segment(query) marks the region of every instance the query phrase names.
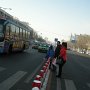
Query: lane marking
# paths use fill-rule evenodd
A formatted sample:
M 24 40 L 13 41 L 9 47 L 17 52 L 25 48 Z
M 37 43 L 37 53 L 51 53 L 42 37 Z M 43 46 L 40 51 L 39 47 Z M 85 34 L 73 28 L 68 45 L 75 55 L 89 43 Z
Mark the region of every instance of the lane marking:
M 4 70 L 6 69 L 2 67 L 0 67 L 0 68 L 0 72 Z
M 66 90 L 77 90 L 73 81 L 71 80 L 67 80 L 65 79 Z
M 0 90 L 8 90 L 16 83 L 28 72 L 20 71 L 19 71 L 17 72 L 7 79 L 1 83 L 0 84 Z
M 57 90 L 61 90 L 61 82 L 60 78 L 57 78 Z
M 44 63 L 45 61 L 44 59 L 43 62 L 36 68 L 34 72 L 33 72 L 28 76 L 24 82 L 27 83 L 31 82 L 30 81 L 37 72 L 41 67 Z
M 90 83 L 87 84 L 90 89 Z

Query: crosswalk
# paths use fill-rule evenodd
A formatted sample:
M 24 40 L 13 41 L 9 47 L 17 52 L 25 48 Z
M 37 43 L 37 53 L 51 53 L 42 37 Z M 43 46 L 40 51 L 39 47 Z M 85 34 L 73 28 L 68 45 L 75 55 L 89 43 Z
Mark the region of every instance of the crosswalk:
M 57 78 L 57 90 L 78 90 L 73 80 L 63 79 L 64 81 L 65 89 L 61 88 L 62 83 L 61 82 L 60 78 Z M 89 88 L 88 90 L 90 90 L 90 84 L 90 83 L 86 83 L 87 88 Z M 88 89 L 83 89 L 86 90 Z
M 61 83 L 60 79 L 57 79 L 57 90 L 61 90 Z
M 10 90 L 10 88 L 11 88 L 19 81 L 28 73 L 24 71 L 18 71 L 16 72 L 9 77 L 5 80 L 0 83 L 0 90 Z M 7 70 L 5 69 L 7 68 L 0 67 L 0 73 L 3 73 L 1 72 Z
M 6 69 L 7 68 L 0 67 L 0 72 Z
M 88 87 L 90 87 L 90 83 L 87 83 Z
M 4 81 L 0 84 L 0 90 L 8 90 L 18 81 L 27 73 L 23 71 L 19 71 L 17 72 Z
M 24 77 L 24 76 L 28 74 L 27 72 L 23 71 L 17 71 L 15 72 L 10 76 L 1 82 L 0 83 L 0 90 L 11 90 L 12 87 Z M 61 78 L 57 78 L 57 89 L 55 90 L 78 90 L 77 87 L 77 86 L 73 80 L 63 79 L 64 83 L 65 89 L 62 88 L 62 83 L 60 79 Z M 3 67 L 0 67 L 0 73 L 3 73 L 4 70 L 4 73 L 7 69 Z M 89 89 L 88 90 L 90 90 L 90 83 L 85 83 L 86 85 Z M 28 78 L 26 77 L 24 81 L 23 82 L 23 83 L 27 84 L 29 83 L 25 83 L 25 80 Z M 22 90 L 20 89 L 16 88 L 18 89 L 16 90 Z M 88 89 L 84 89 L 86 90 Z M 29 81 L 30 81 L 30 80 L 29 79 Z
M 77 90 L 73 81 L 71 80 L 65 80 L 65 82 L 66 90 Z

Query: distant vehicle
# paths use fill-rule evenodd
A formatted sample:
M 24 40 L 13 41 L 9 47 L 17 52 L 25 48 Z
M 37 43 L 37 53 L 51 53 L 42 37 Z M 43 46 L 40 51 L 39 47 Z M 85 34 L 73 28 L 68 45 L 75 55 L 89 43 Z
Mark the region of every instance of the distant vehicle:
M 30 31 L 29 28 L 20 21 L 16 19 L 12 18 L 14 17 L 12 16 L 0 9 L 0 53 L 11 53 L 13 51 L 22 51 L 29 48 Z
M 90 55 L 90 50 L 87 50 L 86 54 L 89 55 Z
M 67 50 L 71 50 L 72 49 L 68 47 Z
M 38 42 L 34 42 L 32 46 L 32 49 L 38 49 L 38 48 L 40 44 Z
M 38 48 L 38 52 L 42 52 L 46 53 L 48 51 L 49 47 L 49 45 L 47 44 L 40 44 L 40 46 Z

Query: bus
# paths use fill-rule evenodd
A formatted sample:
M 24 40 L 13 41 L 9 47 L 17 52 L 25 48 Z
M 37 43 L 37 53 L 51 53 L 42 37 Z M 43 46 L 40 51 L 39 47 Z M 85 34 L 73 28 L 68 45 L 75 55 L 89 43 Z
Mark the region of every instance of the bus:
M 14 51 L 24 51 L 24 50 L 29 48 L 30 34 L 30 30 L 28 26 L 24 24 L 20 21 L 16 19 L 12 18 L 14 17 L 12 16 L 6 12 L 4 10 L 0 9 L 0 53 L 10 53 Z

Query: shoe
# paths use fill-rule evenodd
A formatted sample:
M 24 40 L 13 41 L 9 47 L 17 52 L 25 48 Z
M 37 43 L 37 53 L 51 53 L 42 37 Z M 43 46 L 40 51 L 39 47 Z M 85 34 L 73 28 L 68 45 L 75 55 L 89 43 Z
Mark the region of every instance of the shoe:
M 61 77 L 58 75 L 56 75 L 56 77 Z
M 61 76 L 60 75 L 56 75 L 56 77 L 61 78 Z

